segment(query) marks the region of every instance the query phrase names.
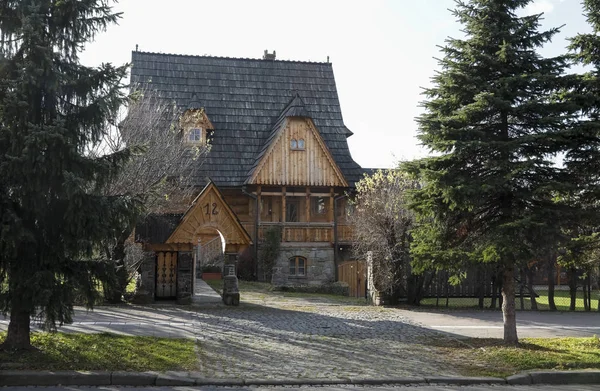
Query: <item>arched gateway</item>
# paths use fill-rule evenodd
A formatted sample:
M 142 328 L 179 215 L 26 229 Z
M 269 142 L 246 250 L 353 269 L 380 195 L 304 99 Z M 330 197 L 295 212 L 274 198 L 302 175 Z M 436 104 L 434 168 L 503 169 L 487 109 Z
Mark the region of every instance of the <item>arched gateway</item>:
M 136 233 L 136 240 L 144 243 L 144 249 L 153 255 L 145 259 L 141 268 L 142 280 L 141 294 L 146 300 L 176 298 L 182 302 L 190 302 L 194 291 L 196 267 L 194 260 L 194 250 L 197 245 L 208 242 L 222 235 L 225 242 L 225 259 L 233 260 L 244 250 L 252 244 L 251 239 L 215 184 L 210 180 L 208 185 L 203 189 L 183 215 L 172 215 L 152 216 L 139 226 Z

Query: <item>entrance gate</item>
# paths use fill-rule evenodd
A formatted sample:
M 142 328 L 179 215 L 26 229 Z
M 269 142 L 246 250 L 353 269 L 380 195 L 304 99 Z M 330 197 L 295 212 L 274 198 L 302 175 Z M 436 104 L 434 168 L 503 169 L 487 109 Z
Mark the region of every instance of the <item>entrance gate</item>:
M 167 298 L 175 298 L 177 295 L 177 252 L 158 252 L 156 266 L 157 264 L 156 279 L 156 297 L 164 299 Z

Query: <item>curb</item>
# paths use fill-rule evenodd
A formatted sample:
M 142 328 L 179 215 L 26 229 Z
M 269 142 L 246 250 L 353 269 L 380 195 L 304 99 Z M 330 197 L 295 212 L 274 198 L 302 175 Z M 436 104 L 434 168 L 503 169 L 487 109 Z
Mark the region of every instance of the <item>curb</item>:
M 81 386 L 236 386 L 295 386 L 350 385 L 404 385 L 408 384 L 425 385 L 449 384 L 454 385 L 500 384 L 517 385 L 546 384 L 562 385 L 567 384 L 600 384 L 600 371 L 542 371 L 518 374 L 506 378 L 484 377 L 445 377 L 441 376 L 429 377 L 369 378 L 311 379 L 290 378 L 286 379 L 228 379 L 206 378 L 195 372 L 172 372 L 160 373 L 156 372 L 57 371 L 0 370 L 0 386 L 53 386 L 58 385 Z

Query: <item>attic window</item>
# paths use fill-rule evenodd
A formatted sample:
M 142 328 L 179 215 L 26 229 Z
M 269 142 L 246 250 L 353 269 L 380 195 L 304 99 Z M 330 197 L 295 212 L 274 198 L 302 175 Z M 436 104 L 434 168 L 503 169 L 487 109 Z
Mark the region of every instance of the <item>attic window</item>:
M 193 128 L 188 131 L 187 141 L 190 143 L 198 143 L 202 142 L 202 128 Z
M 292 150 L 304 150 L 305 148 L 305 143 L 304 139 L 301 139 L 297 140 L 293 138 L 292 140 L 291 138 L 290 146 Z

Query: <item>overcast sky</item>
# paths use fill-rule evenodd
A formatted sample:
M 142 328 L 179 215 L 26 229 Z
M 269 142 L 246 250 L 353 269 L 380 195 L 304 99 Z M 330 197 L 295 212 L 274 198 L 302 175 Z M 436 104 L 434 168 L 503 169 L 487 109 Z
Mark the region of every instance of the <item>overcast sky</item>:
M 119 64 L 129 62 L 136 43 L 141 51 L 251 58 L 261 58 L 265 49 L 276 50 L 278 59 L 309 61 L 326 61 L 328 56 L 333 64 L 345 125 L 355 134 L 348 139 L 353 158 L 364 167 L 392 167 L 400 159 L 410 159 L 427 154 L 418 144 L 414 118 L 420 114 L 421 88 L 427 85 L 437 66 L 434 56 L 439 56 L 437 45 L 441 45 L 447 36 L 460 36 L 459 27 L 448 10 L 454 6 L 454 0 L 251 0 L 121 0 L 115 9 L 124 13 L 119 25 L 111 27 L 88 46 L 82 57 L 84 64 L 93 65 L 108 62 Z M 542 53 L 548 56 L 560 54 L 567 44 L 566 38 L 589 30 L 582 13 L 581 0 L 536 0 L 524 13 L 545 12 L 544 27 L 564 26 L 561 33 Z

